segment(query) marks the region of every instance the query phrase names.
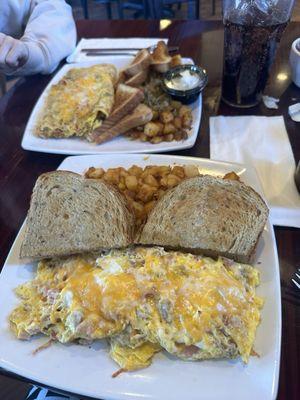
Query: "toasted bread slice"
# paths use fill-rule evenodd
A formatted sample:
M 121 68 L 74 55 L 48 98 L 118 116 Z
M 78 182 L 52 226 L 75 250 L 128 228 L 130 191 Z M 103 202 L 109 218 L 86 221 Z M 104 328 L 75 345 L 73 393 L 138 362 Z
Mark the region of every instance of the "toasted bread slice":
M 134 218 L 132 213 L 128 210 L 125 198 L 114 188 L 102 181 L 95 179 L 87 179 L 75 173 L 67 171 L 56 171 L 43 174 L 38 178 L 33 190 L 30 207 L 26 222 L 25 234 L 20 252 L 20 258 L 35 259 L 63 256 L 84 252 L 99 251 L 97 250 L 125 247 L 132 243 L 133 237 Z
M 115 102 L 114 107 L 111 113 L 107 119 L 105 119 L 101 126 L 95 129 L 88 137 L 89 140 L 95 142 L 100 143 L 99 139 L 103 134 L 111 129 L 115 125 L 124 117 L 129 113 L 135 109 L 144 99 L 144 95 L 142 91 L 136 88 L 123 84 L 119 84 L 116 91 L 115 98 Z
M 141 49 L 137 54 L 131 64 L 124 69 L 125 74 L 130 77 L 135 75 L 147 69 L 148 69 L 149 66 L 151 62 L 151 56 L 148 50 L 146 49 Z
M 151 66 L 154 70 L 158 72 L 163 73 L 167 72 L 170 68 L 172 57 L 169 55 L 168 48 L 164 41 L 159 41 L 156 47 L 151 56 L 152 61 L 151 62 Z
M 191 252 L 202 253 L 212 256 L 222 255 L 240 262 L 250 262 L 260 235 L 265 225 L 268 215 L 268 208 L 262 199 L 253 189 L 238 181 L 226 180 L 206 175 L 185 180 L 176 187 L 168 191 L 157 203 L 151 212 L 139 236 L 137 242 L 141 244 L 154 245 L 159 245 L 175 249 L 183 249 Z
M 115 125 L 96 138 L 95 137 L 95 142 L 99 144 L 112 139 L 120 135 L 125 133 L 131 129 L 139 126 L 144 125 L 152 119 L 153 115 L 152 110 L 147 106 L 143 104 L 139 104 L 131 113 L 122 119 Z
M 137 87 L 144 83 L 147 79 L 149 70 L 147 69 L 144 70 L 133 76 L 129 79 L 125 81 L 125 84 L 130 86 Z

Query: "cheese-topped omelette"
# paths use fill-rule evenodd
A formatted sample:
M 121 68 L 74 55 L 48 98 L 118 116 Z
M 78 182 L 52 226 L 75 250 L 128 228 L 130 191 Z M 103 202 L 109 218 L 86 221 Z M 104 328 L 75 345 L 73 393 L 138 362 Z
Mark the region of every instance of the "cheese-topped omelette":
M 75 256 L 65 259 L 43 261 L 39 263 L 35 279 L 18 287 L 16 292 L 23 302 L 9 316 L 12 330 L 19 339 L 27 339 L 34 334 L 42 333 L 62 343 L 85 340 L 89 342 L 96 339 L 108 338 L 110 343 L 110 356 L 125 370 L 133 370 L 148 366 L 154 354 L 162 349 L 185 360 L 193 360 L 241 357 L 243 361 L 247 362 L 251 353 L 263 303 L 262 299 L 256 296 L 255 289 L 259 282 L 259 273 L 253 266 L 236 263 L 222 258 L 214 261 L 212 258 L 164 250 L 158 247 L 149 248 L 138 247 L 121 251 L 116 250 L 100 256 Z
M 108 116 L 112 109 L 114 101 L 114 87 L 117 77 L 117 70 L 113 65 L 107 64 L 99 64 L 86 68 L 76 68 L 69 70 L 65 76 L 56 84 L 51 87 L 47 96 L 44 107 L 39 117 L 35 132 L 37 136 L 46 137 L 56 137 L 85 136 L 96 128 L 101 125 L 102 120 Z

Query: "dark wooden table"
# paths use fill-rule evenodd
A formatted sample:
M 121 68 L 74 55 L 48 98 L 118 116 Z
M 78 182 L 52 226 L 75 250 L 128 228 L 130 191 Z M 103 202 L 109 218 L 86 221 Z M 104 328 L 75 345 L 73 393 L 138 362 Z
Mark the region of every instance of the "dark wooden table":
M 78 21 L 78 37 L 129 37 L 133 36 L 150 37 L 169 37 L 171 45 L 180 45 L 180 51 L 183 56 L 191 57 L 208 71 L 209 83 L 204 95 L 204 106 L 200 132 L 195 147 L 177 154 L 205 157 L 209 157 L 209 137 L 208 122 L 209 116 L 218 114 L 231 115 L 253 114 L 260 115 L 284 115 L 296 162 L 300 159 L 300 124 L 292 121 L 287 114 L 287 107 L 292 103 L 300 100 L 300 89 L 291 83 L 288 62 L 288 54 L 292 41 L 300 35 L 300 23 L 290 23 L 283 37 L 266 91 L 269 95 L 280 96 L 279 110 L 268 110 L 262 104 L 249 110 L 237 110 L 220 103 L 220 86 L 222 71 L 223 28 L 221 22 L 176 21 L 167 27 L 158 21 Z M 22 150 L 20 145 L 23 133 L 31 111 L 36 101 L 51 77 L 47 76 L 35 76 L 21 79 L 0 101 L 0 263 L 1 267 L 25 217 L 32 188 L 37 177 L 43 172 L 56 169 L 64 157 L 59 155 L 36 153 Z M 283 328 L 282 333 L 282 349 L 279 390 L 278 399 L 296 400 L 300 398 L 300 292 L 293 287 L 290 280 L 297 266 L 300 267 L 300 229 L 275 227 L 281 274 Z M 30 385 L 18 379 L 0 375 L 0 399 L 7 400 L 23 399 Z

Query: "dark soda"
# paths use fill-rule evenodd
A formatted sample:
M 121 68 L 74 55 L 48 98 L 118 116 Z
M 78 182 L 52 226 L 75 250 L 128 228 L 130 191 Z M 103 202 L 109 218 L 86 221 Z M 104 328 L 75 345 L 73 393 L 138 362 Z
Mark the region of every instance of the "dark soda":
M 269 71 L 275 57 L 277 45 L 288 22 L 273 24 L 268 26 L 240 24 L 226 20 L 224 22 L 224 59 L 223 74 L 222 97 L 225 102 L 231 105 L 241 107 L 250 107 L 256 105 L 261 99 L 262 93 L 267 83 Z

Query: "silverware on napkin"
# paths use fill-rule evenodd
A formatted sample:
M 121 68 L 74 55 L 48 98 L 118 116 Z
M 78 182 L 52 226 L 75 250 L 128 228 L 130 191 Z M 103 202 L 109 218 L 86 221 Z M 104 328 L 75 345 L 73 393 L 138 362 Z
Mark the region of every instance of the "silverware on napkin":
M 94 57 L 97 56 L 108 56 L 125 55 L 129 55 L 134 56 L 136 54 L 133 50 L 133 52 L 115 52 L 110 51 L 106 52 L 86 52 L 85 55 L 88 56 Z
M 111 53 L 113 54 L 127 52 L 136 52 L 143 49 L 144 48 L 103 48 L 105 49 L 99 48 L 85 48 L 80 50 L 83 53 L 88 53 L 86 54 L 93 53 L 102 53 L 100 54 L 107 53 Z M 168 49 L 169 53 L 177 52 L 179 50 L 179 46 L 169 46 Z M 150 50 L 155 50 L 153 49 L 157 46 L 151 46 L 147 49 Z

